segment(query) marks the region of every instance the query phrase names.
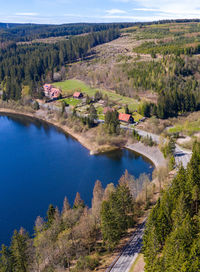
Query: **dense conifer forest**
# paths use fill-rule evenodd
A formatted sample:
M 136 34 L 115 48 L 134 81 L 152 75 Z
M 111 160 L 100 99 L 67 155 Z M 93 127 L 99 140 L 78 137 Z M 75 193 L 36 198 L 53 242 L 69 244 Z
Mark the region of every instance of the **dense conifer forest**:
M 72 36 L 91 32 L 95 32 L 117 28 L 125 28 L 134 25 L 133 23 L 123 23 L 97 24 L 93 23 L 89 24 L 87 23 L 55 25 L 49 25 L 27 24 L 12 24 L 0 23 L 0 44 L 9 41 L 15 42 L 26 41 L 31 41 L 35 39 L 63 36 Z
M 61 69 L 65 64 L 84 57 L 92 47 L 112 40 L 120 36 L 118 29 L 110 29 L 108 30 L 91 33 L 87 35 L 78 37 L 73 37 L 68 40 L 59 42 L 54 44 L 47 44 L 43 43 L 18 45 L 15 43 L 9 45 L 5 48 L 0 50 L 0 81 L 4 91 L 5 89 L 3 99 L 6 100 L 11 99 L 16 100 L 20 99 L 23 85 L 29 86 L 31 95 L 36 97 L 41 95 L 41 91 L 40 88 L 45 81 L 45 80 L 49 81 L 53 80 L 53 72 Z
M 133 86 L 137 89 L 150 89 L 159 94 L 157 106 L 154 104 L 146 104 L 149 110 L 146 109 L 147 115 L 145 114 L 148 117 L 155 114 L 158 118 L 176 117 L 180 113 L 194 111 L 200 109 L 200 87 L 198 78 L 194 76 L 199 72 L 199 59 L 194 59 L 188 56 L 183 57 L 177 56 L 164 56 L 161 61 L 141 62 L 135 63 L 134 65 L 128 64 L 123 67 L 124 71 L 128 74 L 128 77 L 133 79 Z
M 182 166 L 168 189 L 164 192 L 151 212 L 148 221 L 144 239 L 144 245 L 143 249 L 146 263 L 146 271 L 153 272 L 170 271 L 180 271 L 195 272 L 200 271 L 200 231 L 200 215 L 199 217 L 200 200 L 199 196 L 200 190 L 200 143 L 195 143 L 193 150 L 193 156 L 186 170 Z

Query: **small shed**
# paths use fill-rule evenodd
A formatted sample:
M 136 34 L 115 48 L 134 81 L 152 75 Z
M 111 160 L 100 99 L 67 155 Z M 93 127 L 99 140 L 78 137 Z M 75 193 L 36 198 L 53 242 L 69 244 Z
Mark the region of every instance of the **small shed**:
M 79 99 L 83 98 L 83 93 L 81 92 L 76 92 L 73 94 L 73 98 Z
M 134 119 L 131 114 L 119 113 L 119 121 L 121 121 L 127 123 L 133 123 L 134 121 Z

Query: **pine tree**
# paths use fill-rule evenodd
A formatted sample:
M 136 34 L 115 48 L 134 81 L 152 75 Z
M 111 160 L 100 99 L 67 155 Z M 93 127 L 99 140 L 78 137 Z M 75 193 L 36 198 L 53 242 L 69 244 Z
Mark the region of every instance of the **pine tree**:
M 103 236 L 103 238 L 107 245 L 110 250 L 119 240 L 123 234 L 128 228 L 129 227 L 133 225 L 133 208 L 132 197 L 128 188 L 126 185 L 119 185 L 116 190 L 116 191 L 110 194 L 108 199 L 107 201 L 103 201 L 101 211 L 101 229 Z
M 0 252 L 0 271 L 3 272 L 11 272 L 12 270 L 11 255 L 10 250 L 4 245 L 3 244 Z
M 11 254 L 12 266 L 12 271 L 17 272 L 27 272 L 28 270 L 29 261 L 28 256 L 28 238 L 27 234 L 22 234 L 18 233 L 15 229 L 11 242 L 10 250 Z
M 92 123 L 94 123 L 94 120 L 97 119 L 98 115 L 97 117 L 97 111 L 92 103 L 91 105 L 90 103 L 89 114 L 89 118 Z
M 51 204 L 50 203 L 47 213 L 47 226 L 50 227 L 53 222 L 55 218 L 55 209 L 53 205 Z

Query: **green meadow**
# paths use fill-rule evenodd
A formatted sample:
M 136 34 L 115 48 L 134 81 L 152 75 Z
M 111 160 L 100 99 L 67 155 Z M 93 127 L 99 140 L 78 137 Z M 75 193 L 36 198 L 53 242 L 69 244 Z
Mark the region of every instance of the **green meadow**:
M 63 95 L 72 95 L 74 91 L 80 90 L 82 93 L 91 97 L 94 96 L 97 91 L 100 91 L 103 95 L 107 95 L 110 101 L 111 101 L 119 105 L 121 105 L 128 104 L 129 110 L 132 111 L 137 110 L 140 104 L 141 103 L 132 98 L 126 97 L 118 94 L 114 92 L 101 89 L 92 88 L 83 82 L 79 80 L 74 79 L 68 80 L 61 82 L 54 83 L 55 86 L 61 89 L 62 89 Z

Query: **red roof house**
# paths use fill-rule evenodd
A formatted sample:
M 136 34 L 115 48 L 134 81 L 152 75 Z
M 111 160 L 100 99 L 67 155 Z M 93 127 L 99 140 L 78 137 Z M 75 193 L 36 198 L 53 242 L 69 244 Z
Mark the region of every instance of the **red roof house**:
M 83 97 L 83 94 L 80 92 L 76 92 L 73 94 L 73 98 L 75 98 L 79 99 Z
M 128 123 L 133 123 L 134 121 L 133 117 L 129 114 L 121 113 L 119 113 L 119 121 L 125 122 Z
M 61 93 L 61 91 L 60 90 L 56 88 L 52 88 L 50 91 L 50 96 L 52 99 L 56 99 L 60 97 Z
M 46 97 L 50 98 L 51 99 L 55 99 L 59 98 L 61 94 L 61 90 L 57 88 L 55 88 L 50 84 L 46 84 L 44 85 L 43 86 L 44 92 Z

